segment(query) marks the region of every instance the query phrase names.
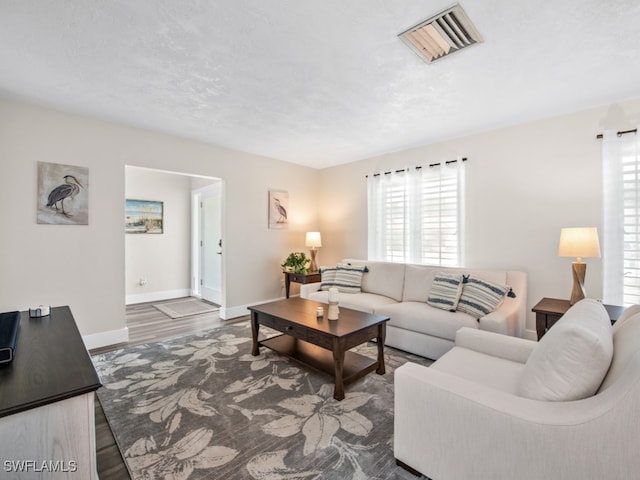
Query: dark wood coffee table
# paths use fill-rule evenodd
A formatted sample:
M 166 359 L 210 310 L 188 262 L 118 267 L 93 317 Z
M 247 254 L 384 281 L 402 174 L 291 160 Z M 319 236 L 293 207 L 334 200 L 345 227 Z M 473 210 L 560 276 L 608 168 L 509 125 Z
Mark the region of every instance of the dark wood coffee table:
M 345 399 L 344 386 L 375 370 L 380 375 L 385 374 L 384 355 L 384 343 L 386 331 L 386 323 L 390 317 L 365 313 L 341 307 L 338 321 L 329 321 L 326 317 L 327 305 L 296 297 L 250 307 L 253 342 L 252 355 L 259 356 L 259 347 L 264 346 L 298 361 L 312 368 L 330 374 L 334 379 L 334 399 L 339 400 Z M 377 360 L 347 350 L 373 339 L 377 340 Z M 284 333 L 259 342 L 258 336 L 260 324 Z M 325 316 L 317 318 L 315 309 L 320 306 L 324 307 Z

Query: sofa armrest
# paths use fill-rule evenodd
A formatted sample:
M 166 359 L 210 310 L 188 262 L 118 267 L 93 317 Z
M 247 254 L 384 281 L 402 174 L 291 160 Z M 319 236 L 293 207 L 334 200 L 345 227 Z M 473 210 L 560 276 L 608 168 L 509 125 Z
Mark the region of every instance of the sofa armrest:
M 521 480 L 535 480 L 541 478 L 623 478 L 632 471 L 635 455 L 632 451 L 640 442 L 628 431 L 628 415 L 637 408 L 632 406 L 637 389 L 630 388 L 622 395 L 606 391 L 587 399 L 569 402 L 545 402 L 520 397 L 417 364 L 408 363 L 395 370 L 394 454 L 396 458 L 431 478 L 517 478 Z M 619 438 L 615 445 L 624 445 L 622 449 L 607 449 L 607 456 L 601 455 L 603 439 Z M 535 464 L 535 469 L 522 467 Z
M 479 326 L 482 330 L 514 336 L 520 336 L 518 333 L 518 326 L 520 311 L 520 304 L 521 300 L 517 299 L 511 299 L 507 298 L 498 309 L 479 319 Z
M 604 391 L 595 396 L 580 400 L 561 402 L 534 400 L 512 394 L 432 368 L 411 362 L 407 362 L 394 371 L 394 383 L 397 388 L 405 382 L 409 382 L 396 389 L 396 396 L 409 393 L 414 397 L 433 394 L 435 397 L 428 396 L 423 398 L 427 405 L 438 398 L 463 399 L 466 405 L 494 409 L 499 415 L 540 426 L 577 426 L 597 419 L 611 410 L 623 407 L 620 397 L 629 396 L 628 400 L 633 401 L 633 397 L 640 386 L 638 383 L 621 387 L 626 393 Z M 429 410 L 439 414 L 437 409 L 430 406 Z
M 463 327 L 457 331 L 455 339 L 455 345 L 489 355 L 520 363 L 525 363 L 531 353 L 537 345 L 537 342 L 521 338 L 494 333 L 467 327 Z
M 314 282 L 316 283 L 301 284 L 300 287 L 300 297 L 308 299 L 310 293 L 320 290 L 320 288 L 321 282 Z

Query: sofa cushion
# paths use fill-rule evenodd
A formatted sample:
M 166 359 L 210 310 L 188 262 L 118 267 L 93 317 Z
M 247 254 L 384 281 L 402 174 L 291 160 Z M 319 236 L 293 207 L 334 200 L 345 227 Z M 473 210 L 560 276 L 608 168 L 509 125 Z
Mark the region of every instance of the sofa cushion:
M 542 338 L 537 346 L 527 360 L 519 386 L 519 395 L 528 398 L 547 401 L 568 401 L 581 399 L 594 395 L 600 386 L 610 366 L 613 354 L 613 344 L 610 319 L 603 305 L 592 299 L 584 299 L 572 306 L 564 315 Z
M 486 280 L 476 275 L 469 275 L 464 281 L 461 295 L 458 304 L 458 310 L 469 314 L 478 319 L 490 313 L 500 306 L 506 295 L 512 291 L 510 287 Z
M 453 341 L 457 330 L 463 326 L 467 326 L 471 328 L 478 328 L 478 322 L 471 316 L 462 312 L 450 312 L 437 308 L 431 306 L 423 302 L 403 302 L 387 305 L 376 308 L 373 313 L 389 316 L 390 319 L 387 325 L 411 331 L 429 335 Z
M 402 296 L 402 301 L 425 301 L 425 297 L 430 291 L 433 280 L 436 274 L 442 272 L 450 274 L 454 274 L 458 273 L 466 275 L 470 274 L 486 280 L 500 284 L 507 284 L 507 272 L 503 270 L 484 270 L 455 267 L 436 267 L 424 265 L 407 264 L 405 276 L 404 289 Z
M 424 302 L 430 291 L 433 280 L 438 272 L 449 272 L 446 269 L 430 267 L 430 266 L 407 264 L 406 267 L 404 290 L 402 300 L 407 301 Z
M 362 281 L 362 291 L 382 295 L 393 299 L 397 301 L 401 301 L 405 282 L 405 264 L 399 263 L 346 259 L 341 262 L 352 266 L 366 266 L 368 270 L 363 276 Z M 425 297 L 427 289 L 423 295 L 423 302 Z
M 386 305 L 398 303 L 395 300 L 381 295 L 367 293 L 365 292 L 355 294 L 339 292 L 338 297 L 339 306 L 369 313 L 373 313 L 375 309 Z M 317 291 L 309 294 L 308 299 L 311 300 L 323 303 L 328 303 L 328 291 Z
M 429 294 L 427 298 L 427 303 L 434 307 L 454 312 L 456 309 L 463 287 L 463 276 L 460 274 L 450 274 L 441 272 L 434 277 Z
M 430 368 L 446 373 L 492 388 L 516 395 L 518 391 L 519 384 L 525 365 L 519 362 L 513 361 L 462 347 L 456 346 L 437 360 Z

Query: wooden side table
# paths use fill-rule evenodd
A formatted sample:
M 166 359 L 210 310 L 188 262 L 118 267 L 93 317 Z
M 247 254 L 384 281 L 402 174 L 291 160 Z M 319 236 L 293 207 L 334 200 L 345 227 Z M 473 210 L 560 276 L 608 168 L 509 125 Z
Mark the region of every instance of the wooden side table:
M 320 272 L 312 272 L 305 274 L 290 272 L 284 272 L 285 278 L 285 282 L 286 298 L 289 298 L 290 294 L 290 286 L 291 282 L 303 284 L 319 282 L 321 281 L 321 276 Z
M 563 299 L 548 298 L 544 297 L 531 310 L 536 313 L 536 328 L 538 340 L 542 338 L 548 329 L 552 327 L 566 312 L 571 306 L 570 301 Z M 608 305 L 605 304 L 604 306 L 608 313 L 612 324 L 616 321 L 625 309 L 625 307 Z

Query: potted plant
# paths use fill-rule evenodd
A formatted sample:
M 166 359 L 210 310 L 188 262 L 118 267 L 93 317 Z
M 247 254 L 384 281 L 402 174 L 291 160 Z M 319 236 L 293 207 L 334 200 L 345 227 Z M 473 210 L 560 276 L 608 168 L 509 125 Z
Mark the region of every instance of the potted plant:
M 281 265 L 284 271 L 285 271 L 303 274 L 308 272 L 306 265 L 310 261 L 303 252 L 292 252 L 287 258 Z

